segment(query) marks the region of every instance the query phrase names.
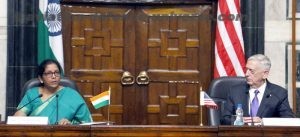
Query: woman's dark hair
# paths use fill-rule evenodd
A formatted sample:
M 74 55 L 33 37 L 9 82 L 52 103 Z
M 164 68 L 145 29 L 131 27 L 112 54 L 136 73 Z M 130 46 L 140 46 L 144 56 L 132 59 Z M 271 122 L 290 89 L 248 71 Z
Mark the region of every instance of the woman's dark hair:
M 37 74 L 38 76 L 42 77 L 46 67 L 47 66 L 50 64 L 56 64 L 57 68 L 58 67 L 60 74 L 62 71 L 62 69 L 60 65 L 56 60 L 51 59 L 47 59 L 45 60 L 41 63 L 40 64 L 38 67 Z

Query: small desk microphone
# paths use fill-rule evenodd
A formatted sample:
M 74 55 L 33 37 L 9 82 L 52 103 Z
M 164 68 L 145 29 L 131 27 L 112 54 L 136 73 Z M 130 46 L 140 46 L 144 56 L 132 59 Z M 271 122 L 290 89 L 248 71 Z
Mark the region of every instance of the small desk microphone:
M 44 94 L 40 94 L 32 100 L 27 103 L 21 107 L 16 110 L 18 111 L 20 110 L 31 103 L 37 99 L 42 97 L 43 95 Z
M 55 123 L 57 126 L 58 122 L 58 99 L 59 95 L 57 93 L 56 96 L 56 111 L 57 109 L 56 114 L 56 121 Z
M 251 103 L 250 98 L 249 91 L 245 93 L 248 95 L 248 99 L 250 106 L 249 105 L 250 109 L 249 111 L 250 111 L 251 124 L 253 127 L 254 123 L 252 111 L 252 101 Z

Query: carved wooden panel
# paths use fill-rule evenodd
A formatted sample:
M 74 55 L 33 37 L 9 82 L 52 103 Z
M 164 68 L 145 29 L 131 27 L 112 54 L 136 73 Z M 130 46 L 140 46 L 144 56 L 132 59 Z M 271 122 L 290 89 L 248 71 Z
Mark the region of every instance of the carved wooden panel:
M 112 120 L 118 123 L 122 123 L 123 107 L 123 100 L 122 98 L 124 89 L 120 83 L 120 80 L 124 69 L 134 69 L 133 62 L 129 62 L 134 60 L 130 54 L 134 54 L 134 44 L 133 40 L 134 33 L 130 32 L 130 31 L 134 30 L 132 23 L 134 25 L 133 12 L 131 8 L 123 7 L 116 8 L 110 7 L 92 7 L 70 6 L 63 6 L 63 12 L 65 21 L 63 23 L 66 28 L 64 32 L 65 46 L 66 75 L 75 80 L 86 100 L 93 115 L 94 120 L 98 121 L 101 120 L 106 120 L 108 117 L 108 111 L 107 107 L 104 109 L 95 110 L 91 104 L 89 98 L 106 90 L 111 86 L 112 92 L 111 104 L 109 111 Z
M 76 81 L 81 92 L 89 106 L 95 121 L 108 120 L 108 112 L 109 114 L 109 120 L 117 123 L 115 124 L 164 124 L 199 125 L 199 88 L 207 89 L 212 76 L 212 62 L 213 48 L 212 37 L 213 21 L 202 17 L 210 17 L 213 12 L 212 5 L 196 5 L 150 6 L 132 5 L 128 6 L 118 5 L 72 5 L 64 4 L 62 8 L 65 67 L 65 72 L 67 76 Z M 112 95 L 110 107 L 105 107 L 95 110 L 88 99 L 108 89 L 111 86 Z M 125 72 L 129 72 L 131 77 L 124 80 L 134 80 L 135 83 L 125 84 L 121 81 L 122 77 Z
M 145 100 L 147 124 L 184 124 L 191 125 L 199 124 L 199 89 L 201 85 L 205 89 L 211 76 L 211 59 L 212 52 L 211 39 L 211 26 L 212 22 L 209 20 L 202 20 L 202 17 L 209 17 L 213 9 L 209 6 L 203 6 L 197 5 L 195 6 L 182 6 L 150 7 L 146 7 L 140 8 L 137 12 L 138 20 L 137 35 L 137 44 L 138 54 L 137 63 L 139 67 L 135 68 L 140 71 L 146 71 L 149 76 L 150 81 L 147 86 L 140 86 L 139 91 Z

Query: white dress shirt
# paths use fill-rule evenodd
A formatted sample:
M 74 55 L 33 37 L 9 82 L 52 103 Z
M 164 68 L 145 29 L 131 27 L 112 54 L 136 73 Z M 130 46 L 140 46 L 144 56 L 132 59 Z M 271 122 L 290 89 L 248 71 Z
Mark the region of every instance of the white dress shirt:
M 262 85 L 257 89 L 250 88 L 249 91 L 249 100 L 248 104 L 249 112 L 248 110 L 250 116 L 251 114 L 250 115 L 251 109 L 251 103 L 254 97 L 255 97 L 255 92 L 254 94 L 255 90 L 259 90 L 259 94 L 258 92 L 257 97 L 259 101 L 259 106 L 261 102 L 263 98 L 263 97 L 266 87 L 266 82 Z

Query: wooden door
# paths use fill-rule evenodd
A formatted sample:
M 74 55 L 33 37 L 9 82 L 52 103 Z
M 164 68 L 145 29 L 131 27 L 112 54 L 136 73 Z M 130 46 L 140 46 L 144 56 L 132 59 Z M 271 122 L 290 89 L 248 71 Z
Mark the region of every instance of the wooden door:
M 211 79 L 212 45 L 211 20 L 203 20 L 199 17 L 209 17 L 212 8 L 209 6 L 194 5 L 196 6 L 175 6 L 153 7 L 138 7 L 136 15 L 137 16 L 136 39 L 137 55 L 136 60 L 137 64 L 136 69 L 137 74 L 144 71 L 146 72 L 150 80 L 149 84 L 139 84 L 136 90 L 137 95 L 140 100 L 138 104 L 136 112 L 142 110 L 145 118 L 141 123 L 146 124 L 178 124 L 195 125 L 199 124 L 199 89 L 201 85 L 205 90 Z
M 107 120 L 109 111 L 109 120 L 117 123 L 115 124 L 172 124 L 195 125 L 199 124 L 199 88 L 207 89 L 212 76 L 212 21 L 204 17 L 209 17 L 213 12 L 211 5 L 167 6 L 136 6 L 106 5 L 102 6 L 70 5 L 62 5 L 63 32 L 65 64 L 65 75 L 76 81 L 78 86 L 88 105 L 95 121 Z M 108 89 L 110 86 L 112 92 L 111 101 L 111 106 L 95 110 L 88 99 Z M 126 75 L 127 79 L 123 80 L 125 72 L 129 72 L 131 75 Z
M 88 105 L 93 116 L 94 121 L 102 121 L 108 119 L 108 111 L 107 107 L 95 110 L 89 100 L 89 98 L 106 90 L 111 87 L 111 104 L 109 111 L 110 115 L 110 119 L 118 124 L 123 124 L 123 115 L 129 112 L 131 113 L 131 105 L 128 97 L 135 88 L 132 86 L 123 86 L 120 82 L 122 75 L 124 71 L 129 71 L 134 73 L 135 67 L 135 39 L 134 26 L 135 22 L 134 11 L 131 7 L 99 6 L 101 7 L 71 6 L 66 5 L 62 7 L 63 26 L 64 30 L 63 34 L 64 42 L 65 72 L 67 76 L 76 81 L 78 86 Z

